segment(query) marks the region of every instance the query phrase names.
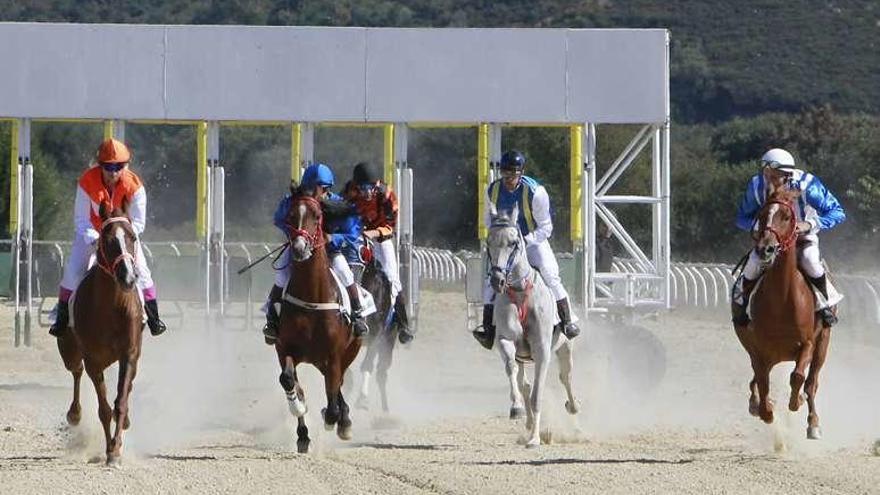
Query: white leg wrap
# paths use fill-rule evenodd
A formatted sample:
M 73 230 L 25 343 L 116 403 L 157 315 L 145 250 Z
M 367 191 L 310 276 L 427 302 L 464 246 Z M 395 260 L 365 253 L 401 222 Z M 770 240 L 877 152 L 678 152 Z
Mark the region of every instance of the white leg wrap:
M 393 302 L 402 288 L 399 275 L 399 267 L 393 239 L 389 239 L 375 245 L 374 254 L 381 264 L 384 272 L 391 284 L 391 299 Z

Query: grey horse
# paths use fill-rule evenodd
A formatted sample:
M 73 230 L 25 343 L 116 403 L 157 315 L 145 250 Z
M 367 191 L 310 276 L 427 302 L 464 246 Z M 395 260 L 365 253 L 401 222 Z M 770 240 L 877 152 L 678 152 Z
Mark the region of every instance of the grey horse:
M 494 318 L 498 346 L 510 383 L 511 406 L 510 417 L 515 420 L 527 414 L 527 447 L 538 447 L 541 442 L 540 433 L 541 405 L 546 378 L 553 351 L 559 359 L 559 377 L 567 393 L 566 410 L 571 414 L 578 413 L 579 405 L 572 392 L 571 375 L 573 365 L 572 344 L 561 332 L 554 332 L 557 315 L 555 302 L 551 292 L 537 271 L 529 265 L 525 251 L 525 241 L 517 225 L 518 209 L 499 213 L 490 205 L 491 221 L 487 241 L 489 264 L 489 281 L 495 293 Z M 528 382 L 523 364 L 530 360 L 535 362 L 534 387 Z M 524 406 L 524 396 L 529 399 Z

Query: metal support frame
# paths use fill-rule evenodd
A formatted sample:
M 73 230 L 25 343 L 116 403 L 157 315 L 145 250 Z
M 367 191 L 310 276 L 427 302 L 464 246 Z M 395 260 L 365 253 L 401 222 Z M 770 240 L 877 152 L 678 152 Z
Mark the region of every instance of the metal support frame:
M 308 122 L 300 122 L 292 124 L 292 137 L 291 144 L 292 148 L 291 159 L 291 179 L 297 182 L 301 179 L 303 171 L 314 162 L 314 139 L 315 127 L 314 123 Z
M 395 182 L 400 200 L 400 205 L 396 238 L 399 259 L 400 275 L 407 304 L 407 314 L 410 315 L 412 329 L 416 331 L 418 324 L 418 287 L 417 283 L 418 275 L 413 263 L 413 178 L 413 172 L 408 163 L 408 126 L 404 123 L 395 123 L 392 130 L 393 153 L 393 159 L 395 167 Z
M 208 186 L 207 191 L 207 209 L 206 222 L 207 226 L 206 247 L 206 308 L 209 313 L 216 309 L 222 315 L 224 311 L 224 301 L 226 293 L 225 254 L 224 244 L 225 238 L 225 170 L 220 164 L 220 150 L 219 141 L 220 127 L 218 122 L 210 120 L 207 124 L 206 134 L 206 158 Z M 212 293 L 211 279 L 217 280 L 214 285 L 216 292 Z
M 125 121 L 114 119 L 113 120 L 104 120 L 104 139 L 113 138 L 125 142 Z
M 31 142 L 31 119 L 17 119 L 13 125 L 13 148 L 14 154 L 12 166 L 15 192 L 13 196 L 15 215 L 13 238 L 15 290 L 14 299 L 15 314 L 14 319 L 14 343 L 16 347 L 23 345 L 31 346 L 31 331 L 33 319 L 33 306 L 32 302 L 33 290 L 33 167 L 30 160 Z

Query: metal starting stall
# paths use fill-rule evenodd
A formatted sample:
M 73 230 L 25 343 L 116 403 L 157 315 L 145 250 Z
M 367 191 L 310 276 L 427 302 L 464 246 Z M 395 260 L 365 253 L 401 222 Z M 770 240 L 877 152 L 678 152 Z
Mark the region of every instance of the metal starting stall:
M 30 160 L 30 123 L 32 119 L 105 121 L 105 134 L 124 138 L 125 122 L 197 125 L 197 232 L 204 249 L 204 300 L 208 313 L 223 314 L 225 240 L 224 177 L 219 135 L 220 126 L 241 122 L 290 126 L 292 141 L 291 177 L 296 178 L 314 159 L 314 128 L 321 125 L 381 125 L 384 129 L 385 178 L 398 191 L 401 205 L 398 236 L 402 280 L 411 306 L 418 303 L 418 278 L 413 261 L 412 170 L 408 164 L 407 141 L 409 126 L 477 126 L 479 192 L 484 191 L 501 154 L 501 133 L 504 125 L 561 126 L 570 127 L 572 221 L 570 230 L 579 262 L 580 307 L 585 311 L 604 306 L 669 306 L 669 37 L 666 29 L 437 29 L 0 23 L 0 62 L 8 75 L 0 80 L 0 117 L 14 120 L 10 220 L 15 266 L 15 343 L 28 345 L 32 321 L 33 166 Z M 601 177 L 596 176 L 596 125 L 643 123 L 643 127 Z M 596 273 L 596 219 L 602 219 L 634 260 L 638 270 L 628 273 Z M 653 223 L 652 252 L 644 253 L 611 210 L 610 204 L 651 204 Z M 652 194 L 645 196 L 614 196 L 608 191 L 649 143 L 652 156 Z M 109 62 L 116 68 L 113 78 L 99 76 Z M 608 282 L 627 286 L 622 296 L 609 288 Z M 486 205 L 478 194 L 480 219 Z M 482 267 L 472 277 L 482 278 Z M 484 239 L 485 226 L 477 234 Z

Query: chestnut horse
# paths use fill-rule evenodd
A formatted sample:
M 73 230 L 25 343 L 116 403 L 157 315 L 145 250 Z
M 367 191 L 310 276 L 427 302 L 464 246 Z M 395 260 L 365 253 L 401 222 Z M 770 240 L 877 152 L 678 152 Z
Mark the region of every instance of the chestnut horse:
M 807 436 L 810 440 L 822 438 L 815 406 L 819 374 L 827 355 L 830 336 L 830 329 L 815 312 L 813 291 L 798 267 L 796 217 L 793 204 L 799 196 L 799 192 L 780 189 L 769 193 L 768 201 L 758 213 L 758 230 L 754 233 L 755 248 L 767 268 L 751 299 L 752 322 L 748 325 L 736 327 L 737 337 L 750 356 L 754 376 L 750 384 L 749 412 L 769 424 L 773 422 L 773 406 L 769 396 L 769 374 L 774 365 L 784 361 L 795 361 L 795 368 L 790 377 L 789 409 L 795 413 L 803 403 L 801 387 L 805 388 L 809 410 Z
M 349 325 L 341 311 L 337 286 L 334 280 L 325 246 L 322 206 L 318 200 L 306 194 L 294 192 L 286 223 L 291 226 L 290 241 L 290 282 L 286 288 L 281 309 L 279 334 L 275 346 L 281 370 L 280 382 L 286 394 L 290 411 L 298 419 L 297 444 L 299 453 L 307 453 L 310 442 L 304 416 L 306 412 L 304 393 L 297 376 L 296 366 L 301 363 L 311 363 L 324 375 L 327 406 L 323 413 L 325 428 L 329 431 L 336 425 L 338 437 L 346 441 L 351 438 L 351 422 L 348 405 L 344 400 L 341 390 L 344 373 L 359 352 L 361 341 L 353 336 Z
M 73 305 L 74 327 L 58 338 L 58 347 L 66 368 L 74 375 L 74 398 L 66 415 L 70 425 L 77 425 L 82 417 L 79 396 L 80 379 L 84 368 L 94 385 L 98 402 L 98 414 L 105 433 L 107 465 L 120 465 L 124 431 L 130 424 L 128 413 L 129 398 L 141 351 L 144 321 L 142 304 L 136 288 L 135 258 L 137 237 L 125 210 L 117 209 L 108 214 L 109 206 L 102 204 L 99 209 L 102 222 L 100 236 L 97 242 L 97 263 L 92 266 L 78 287 Z M 103 370 L 119 361 L 117 393 L 114 410 L 109 407 Z M 116 422 L 114 435 L 110 434 L 111 418 Z

